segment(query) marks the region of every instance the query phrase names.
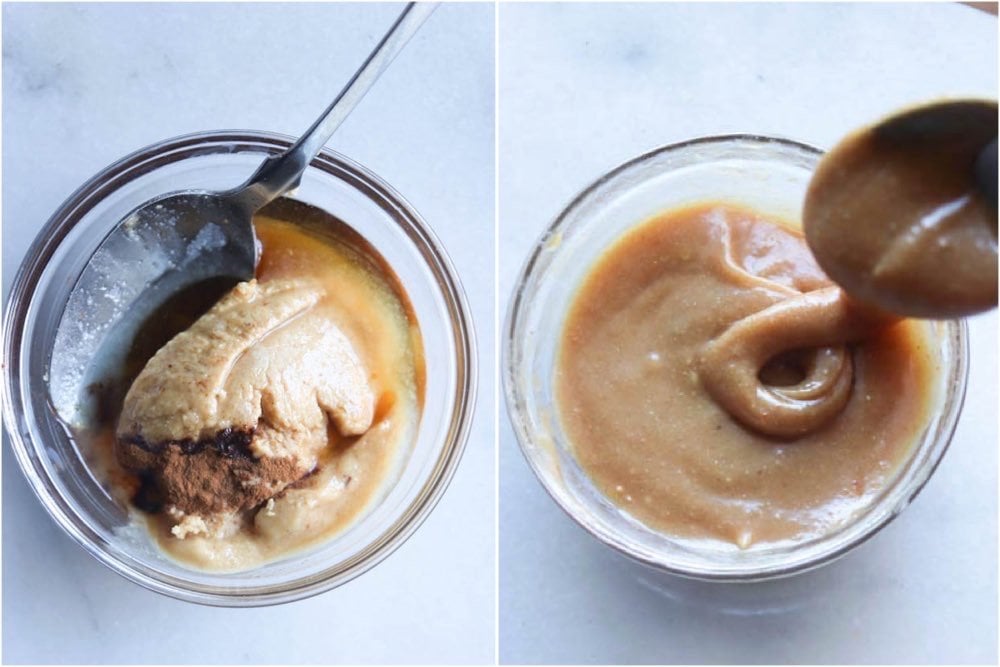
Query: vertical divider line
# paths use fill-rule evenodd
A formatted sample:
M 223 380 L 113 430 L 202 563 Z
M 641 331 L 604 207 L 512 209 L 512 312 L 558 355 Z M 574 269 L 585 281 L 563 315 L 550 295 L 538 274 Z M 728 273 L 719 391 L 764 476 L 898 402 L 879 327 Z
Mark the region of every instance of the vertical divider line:
M 500 271 L 499 231 L 500 221 L 500 128 L 499 117 L 500 101 L 499 97 L 500 85 L 500 0 L 493 0 L 494 16 L 494 211 L 494 227 L 493 231 L 494 249 L 494 337 L 493 345 L 494 361 L 493 393 L 494 429 L 494 539 L 494 664 L 499 665 L 500 661 L 500 470 L 499 400 L 501 332 L 499 283 Z

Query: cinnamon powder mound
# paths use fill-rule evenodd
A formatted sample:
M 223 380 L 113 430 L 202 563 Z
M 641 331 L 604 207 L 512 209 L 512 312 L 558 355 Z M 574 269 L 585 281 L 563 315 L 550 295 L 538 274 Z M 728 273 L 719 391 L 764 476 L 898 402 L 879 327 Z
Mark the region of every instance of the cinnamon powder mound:
M 116 447 L 118 459 L 124 467 L 139 474 L 143 482 L 134 500 L 136 505 L 147 511 L 158 512 L 165 507 L 172 507 L 186 515 L 208 516 L 252 509 L 311 472 L 294 457 L 255 457 L 249 448 L 253 432 L 224 429 L 213 438 L 199 441 L 171 441 L 151 444 L 139 437 L 121 438 Z

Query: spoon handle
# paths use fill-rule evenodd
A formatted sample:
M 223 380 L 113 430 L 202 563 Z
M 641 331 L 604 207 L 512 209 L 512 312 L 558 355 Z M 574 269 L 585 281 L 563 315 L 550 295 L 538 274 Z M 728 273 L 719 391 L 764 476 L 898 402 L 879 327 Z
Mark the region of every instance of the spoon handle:
M 380 42 L 326 110 L 296 142 L 289 150 L 279 155 L 267 158 L 247 182 L 230 192 L 228 196 L 250 214 L 289 190 L 297 186 L 305 169 L 397 55 L 439 4 L 435 2 L 409 2 Z

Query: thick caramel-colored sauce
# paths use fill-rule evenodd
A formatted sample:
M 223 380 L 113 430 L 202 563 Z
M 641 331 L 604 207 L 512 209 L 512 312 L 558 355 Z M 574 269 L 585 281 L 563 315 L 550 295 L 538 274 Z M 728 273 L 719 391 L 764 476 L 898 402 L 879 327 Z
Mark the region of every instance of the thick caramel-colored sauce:
M 846 401 L 834 415 L 820 415 L 801 433 L 778 436 L 747 426 L 718 403 L 706 383 L 706 350 L 733 325 L 782 302 L 833 288 L 815 263 L 800 233 L 789 225 L 728 204 L 712 203 L 663 213 L 633 229 L 606 251 L 580 286 L 565 320 L 556 367 L 556 399 L 559 418 L 578 462 L 604 495 L 646 525 L 670 535 L 719 540 L 744 547 L 826 533 L 847 520 L 889 483 L 928 423 L 937 370 L 930 351 L 928 325 L 910 320 L 869 328 L 861 341 L 843 346 L 853 371 Z M 811 372 L 816 351 L 808 348 L 790 350 L 760 370 L 761 387 L 795 385 Z

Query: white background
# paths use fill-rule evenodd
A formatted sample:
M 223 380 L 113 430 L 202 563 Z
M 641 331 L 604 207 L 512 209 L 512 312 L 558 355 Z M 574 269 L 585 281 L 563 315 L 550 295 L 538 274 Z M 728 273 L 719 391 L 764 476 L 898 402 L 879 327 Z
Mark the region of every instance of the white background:
M 457 266 L 474 312 L 481 359 L 477 418 L 463 461 L 439 506 L 408 542 L 378 567 L 345 586 L 312 599 L 275 608 L 233 610 L 198 607 L 150 593 L 105 569 L 62 533 L 29 491 L 6 443 L 3 452 L 3 657 L 6 662 L 238 662 L 492 662 L 494 653 L 494 527 L 493 366 L 494 40 L 493 5 L 440 7 L 328 144 L 374 170 L 403 194 L 432 225 Z M 74 189 L 104 166 L 141 147 L 178 134 L 215 129 L 256 129 L 298 134 L 325 108 L 395 18 L 402 5 L 8 5 L 3 6 L 3 264 L 4 294 L 35 232 Z
M 848 131 L 904 104 L 946 94 L 997 96 L 997 19 L 959 5 L 710 5 L 500 5 L 500 301 L 503 309 L 520 267 L 535 239 L 576 192 L 613 166 L 658 146 L 703 135 L 742 132 L 782 135 L 827 148 Z M 968 398 L 951 450 L 917 501 L 878 536 L 838 562 L 817 572 L 774 584 L 750 586 L 707 585 L 650 574 L 592 539 L 551 502 L 522 459 L 505 415 L 501 415 L 501 509 L 500 646 L 502 662 L 743 663 L 796 662 L 997 662 L 997 316 L 995 312 L 971 320 L 972 368 Z

